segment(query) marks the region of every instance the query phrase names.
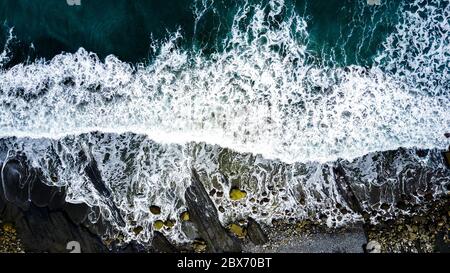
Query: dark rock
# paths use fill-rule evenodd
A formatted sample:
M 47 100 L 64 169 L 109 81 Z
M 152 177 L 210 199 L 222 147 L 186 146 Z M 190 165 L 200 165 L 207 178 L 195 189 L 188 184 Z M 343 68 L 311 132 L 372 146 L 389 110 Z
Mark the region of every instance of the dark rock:
M 65 201 L 66 193 L 64 188 L 56 188 L 55 190 L 54 188 L 54 193 L 48 205 L 49 209 L 52 210 L 58 210 L 63 208 L 65 204 Z
M 446 151 L 448 152 L 443 152 L 444 159 L 445 163 L 449 169 L 450 167 L 450 151 Z
M 35 205 L 39 207 L 43 207 L 48 206 L 54 195 L 56 191 L 55 187 L 49 186 L 43 183 L 39 180 L 35 179 L 31 185 L 30 193 L 31 199 L 31 200 Z
M 82 203 L 80 204 L 66 203 L 64 207 L 64 210 L 72 221 L 74 223 L 78 225 L 84 222 L 86 219 L 89 212 L 90 207 L 86 204 Z
M 80 246 L 82 252 L 103 252 L 108 251 L 100 239 L 100 234 L 93 234 L 83 223 L 87 217 L 89 207 L 85 204 L 71 204 L 65 202 L 66 193 L 64 188 L 46 185 L 42 181 L 38 171 L 27 167 L 25 158 L 19 157 L 6 161 L 2 169 L 0 192 L 0 218 L 4 221 L 13 222 L 17 232 L 26 252 L 69 252 L 73 249 L 67 244 L 73 241 Z
M 155 252 L 160 253 L 174 253 L 178 252 L 176 248 L 172 245 L 162 233 L 158 231 L 154 231 L 152 242 L 152 247 Z
M 247 233 L 250 239 L 253 243 L 257 245 L 264 244 L 268 242 L 268 238 L 267 237 L 264 233 L 259 224 L 252 218 L 248 218 Z
M 217 210 L 214 204 L 208 195 L 195 170 L 192 170 L 191 184 L 185 192 L 185 198 L 192 221 L 196 227 L 202 239 L 206 241 L 208 245 L 208 250 L 215 253 L 228 252 L 241 252 L 241 247 L 238 241 L 233 239 L 222 226 L 219 220 Z
M 60 211 L 50 211 L 46 208 L 39 208 L 32 203 L 27 211 L 21 211 L 14 220 L 15 225 L 26 252 L 70 252 L 67 248 L 67 244 L 72 241 L 78 242 L 82 252 L 104 252 L 108 250 L 106 248 L 98 237 L 92 234 L 84 227 L 76 225 L 67 219 L 64 213 Z
M 3 191 L 0 185 L 0 215 L 2 214 L 4 209 L 5 209 L 6 203 L 3 196 Z M 1 182 L 0 184 L 1 186 Z
M 441 151 L 437 150 L 423 150 L 421 153 L 428 155 L 421 160 L 417 160 L 416 150 L 412 149 L 409 150 L 400 148 L 398 150 L 372 153 L 350 161 L 341 160 L 336 163 L 337 167 L 335 172 L 337 185 L 340 193 L 351 206 L 353 210 L 360 213 L 367 212 L 372 215 L 379 213 L 381 218 L 388 218 L 394 216 L 396 207 L 401 206 L 401 210 L 413 210 L 415 206 L 423 206 L 423 202 L 428 202 L 434 200 L 435 196 L 431 195 L 427 200 L 427 193 L 435 193 L 441 191 L 449 182 L 450 171 L 442 163 Z
M 2 219 L 2 221 L 15 223 L 19 218 L 23 216 L 23 210 L 18 207 L 15 205 L 10 203 L 6 203 L 2 212 L 0 215 L 0 219 Z
M 98 168 L 97 162 L 95 160 L 91 160 L 87 166 L 85 168 L 85 172 L 91 181 L 95 189 L 102 195 L 107 198 L 111 196 L 110 192 L 106 186 L 102 179 L 101 174 Z
M 73 77 L 65 77 L 62 82 L 63 85 L 72 87 L 75 86 L 76 82 L 75 84 L 75 81 Z
M 103 218 L 98 207 L 91 207 L 89 210 L 88 214 L 92 213 L 92 214 L 96 216 L 97 217 L 92 217 L 92 219 L 86 218 L 83 223 L 83 227 L 84 226 L 93 234 L 97 234 L 95 235 L 101 236 L 108 233 L 108 232 L 111 227 L 108 221 Z
M 137 226 L 133 228 L 133 231 L 135 234 L 136 235 L 140 234 L 143 230 L 143 227 L 141 226 Z
M 155 215 L 159 215 L 161 212 L 161 208 L 159 206 L 155 206 L 153 205 L 151 206 L 150 207 L 150 212 Z
M 115 244 L 113 245 L 112 246 L 111 252 L 116 253 L 146 253 L 147 251 L 147 249 L 141 244 L 133 240 L 124 246 Z
M 12 159 L 5 162 L 3 165 L 1 172 L 3 194 L 6 200 L 24 209 L 27 209 L 29 205 L 29 192 L 28 190 L 29 184 L 32 179 L 25 164 L 19 159 Z
M 125 222 L 120 213 L 119 209 L 115 205 L 111 198 L 111 193 L 102 179 L 100 169 L 99 171 L 97 163 L 93 158 L 85 168 L 85 172 L 91 181 L 94 187 L 105 199 L 111 211 L 112 215 L 114 219 L 119 225 L 124 226 Z
M 356 212 L 362 212 L 359 202 L 354 193 L 351 186 L 350 186 L 346 177 L 345 171 L 342 166 L 338 163 L 333 169 L 334 177 L 338 191 L 351 209 Z
M 441 231 L 436 234 L 436 238 L 435 247 L 436 251 L 440 253 L 450 253 L 450 245 L 448 241 L 446 243 L 445 236 L 448 236 L 448 232 L 442 231 Z

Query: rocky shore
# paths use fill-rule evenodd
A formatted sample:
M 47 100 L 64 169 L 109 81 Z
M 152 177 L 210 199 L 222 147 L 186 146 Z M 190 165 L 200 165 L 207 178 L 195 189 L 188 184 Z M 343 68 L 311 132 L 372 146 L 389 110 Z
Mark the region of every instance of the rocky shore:
M 254 253 L 354 253 L 373 252 L 366 248 L 369 241 L 379 246 L 379 252 L 384 253 L 450 253 L 449 221 L 450 217 L 450 195 L 441 200 L 434 202 L 434 206 L 429 211 L 415 215 L 406 215 L 377 225 L 369 224 L 358 224 L 351 227 L 330 229 L 326 226 L 306 220 L 295 223 L 283 221 L 274 221 L 272 225 L 260 225 L 251 218 L 238 224 L 230 224 L 226 230 L 219 227 L 220 231 L 215 230 L 218 236 L 225 236 L 231 242 L 230 246 L 221 245 L 225 251 L 238 251 Z M 140 248 L 132 244 L 115 251 L 134 252 L 166 252 L 170 253 L 181 252 L 210 252 L 207 241 L 198 239 L 189 244 L 176 245 L 168 241 L 161 232 L 156 231 L 154 237 L 151 249 Z M 16 229 L 12 223 L 1 223 L 0 236 L 0 253 L 25 253 L 25 248 Z M 217 248 L 216 243 L 211 244 Z
M 450 253 L 450 195 L 448 194 L 444 198 L 433 203 L 427 211 L 411 215 L 406 215 L 383 222 L 377 225 L 370 224 L 365 226 L 365 230 L 369 241 L 375 241 L 379 243 L 382 252 L 402 252 L 425 253 L 439 252 L 446 253 Z
M 0 252 L 70 252 L 69 242 L 78 242 L 82 252 L 322 252 L 330 253 L 381 252 L 449 252 L 449 241 L 450 195 L 448 189 L 448 170 L 441 170 L 435 177 L 426 170 L 418 170 L 421 178 L 409 181 L 414 184 L 402 185 L 410 190 L 404 190 L 396 202 L 388 204 L 381 202 L 383 188 L 372 188 L 373 192 L 368 192 L 358 189 L 358 182 L 355 177 L 349 177 L 345 161 L 333 170 L 341 191 L 352 208 L 361 215 L 360 219 L 349 225 L 338 227 L 328 225 L 322 217 L 299 220 L 292 218 L 274 220 L 270 223 L 261 223 L 251 217 L 236 219 L 225 224 L 220 219 L 219 215 L 221 208 L 217 208 L 197 171 L 192 170 L 191 182 L 185 193 L 186 209 L 176 220 L 154 222 L 152 240 L 148 245 L 135 241 L 127 241 L 119 233 L 111 237 L 111 228 L 107 222 L 100 218 L 95 222 L 90 221 L 88 215 L 93 209 L 82 203 L 76 204 L 65 202 L 65 187 L 49 186 L 42 182 L 39 171 L 28 167 L 24 158 L 18 157 L 3 164 L 0 188 Z M 106 195 L 110 194 L 103 181 L 96 163 L 92 162 L 86 166 L 85 171 L 98 191 Z M 167 238 L 164 230 L 172 228 L 177 223 L 190 240 L 182 243 L 176 243 Z M 246 199 L 248 193 L 241 189 L 233 187 L 228 194 L 229 199 L 236 202 Z M 436 178 L 445 180 L 446 194 L 435 195 L 430 190 Z M 149 209 L 154 214 L 159 214 L 161 209 L 155 206 Z M 421 198 L 419 202 L 411 201 L 419 190 Z M 143 231 L 143 227 L 136 227 L 132 230 L 137 234 Z M 448 160 L 448 152 L 443 152 L 441 160 Z M 345 215 L 345 208 L 337 206 L 335 210 L 342 210 Z M 126 221 L 117 214 L 117 221 Z M 111 204 L 112 210 L 117 209 Z

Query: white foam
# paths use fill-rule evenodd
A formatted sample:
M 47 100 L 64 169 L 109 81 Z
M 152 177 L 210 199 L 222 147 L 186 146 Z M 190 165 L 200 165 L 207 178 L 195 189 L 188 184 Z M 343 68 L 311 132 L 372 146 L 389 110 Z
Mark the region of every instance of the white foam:
M 129 131 L 146 134 L 157 141 L 182 144 L 191 141 L 200 141 L 232 148 L 237 151 L 257 153 L 272 159 L 276 158 L 286 162 L 329 161 L 339 158 L 355 158 L 370 152 L 413 146 L 425 148 L 444 147 L 447 143 L 443 134 L 450 124 L 448 89 L 442 85 L 448 82 L 448 61 L 449 43 L 427 40 L 433 47 L 425 52 L 425 57 L 419 54 L 411 61 L 417 69 L 413 71 L 404 69 L 396 74 L 389 73 L 389 68 L 400 63 L 392 57 L 394 51 L 404 55 L 421 49 L 420 43 L 413 49 L 405 46 L 384 50 L 381 56 L 390 55 L 389 63 L 366 69 L 354 66 L 347 69 L 322 67 L 305 62 L 310 55 L 300 40 L 307 40 L 306 22 L 295 14 L 275 29 L 269 28 L 263 10 L 258 8 L 247 29 L 243 32 L 237 26 L 246 13 L 248 6 L 237 14 L 232 37 L 226 41 L 226 51 L 214 54 L 209 58 L 181 50 L 174 45 L 175 40 L 181 38 L 178 33 L 161 46 L 159 54 L 150 66 L 134 68 L 110 55 L 103 63 L 93 54 L 81 49 L 75 54 L 59 54 L 49 62 L 41 61 L 26 65 L 21 64 L 0 73 L 1 102 L 0 115 L 1 135 L 58 138 L 65 135 L 78 134 L 95 130 L 119 133 Z M 417 26 L 428 27 L 434 23 L 434 17 L 413 17 L 407 13 L 407 23 L 414 18 Z M 400 25 L 396 37 L 412 39 L 416 33 L 421 37 L 426 29 L 403 33 Z M 66 77 L 72 77 L 75 83 L 73 88 L 61 84 Z M 441 76 L 436 76 L 433 68 L 447 64 Z M 271 49 L 274 44 L 287 51 L 283 56 Z M 441 93 L 429 96 L 430 84 Z M 443 25 L 443 29 L 448 30 L 448 19 Z M 42 91 L 44 83 L 48 86 L 46 92 Z M 27 101 L 25 96 L 37 95 Z M 385 46 L 391 46 L 391 36 Z M 445 14 L 439 14 L 448 18 L 448 8 Z

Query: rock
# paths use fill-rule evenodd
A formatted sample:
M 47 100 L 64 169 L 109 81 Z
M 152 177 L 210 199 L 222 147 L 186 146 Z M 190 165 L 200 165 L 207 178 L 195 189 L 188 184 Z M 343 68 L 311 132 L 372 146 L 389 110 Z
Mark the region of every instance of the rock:
M 381 253 L 381 246 L 377 241 L 373 241 L 373 240 L 368 242 L 365 248 L 367 253 Z
M 24 159 L 10 159 L 3 164 L 1 171 L 1 175 L 3 194 L 6 201 L 10 202 L 23 209 L 27 209 L 29 206 L 29 186 L 30 182 L 35 178 L 30 174 L 28 169 L 25 164 Z
M 92 155 L 89 156 L 90 160 L 89 163 L 84 170 L 86 174 L 92 183 L 97 192 L 104 197 L 105 200 L 107 200 L 107 204 L 111 211 L 112 216 L 118 225 L 125 226 L 125 222 L 121 215 L 119 210 L 116 206 L 112 200 L 110 191 L 103 180 L 97 162 L 94 160 Z M 80 157 L 86 157 L 85 151 L 82 151 Z
M 43 207 L 48 206 L 48 205 L 51 201 L 57 190 L 57 189 L 58 188 L 47 185 L 38 179 L 35 179 L 31 185 L 30 196 L 31 201 L 37 206 L 39 207 Z
M 164 226 L 168 227 L 166 228 L 171 228 L 175 225 L 175 221 L 173 220 L 167 219 L 169 220 L 164 221 Z
M 54 193 L 48 205 L 48 208 L 52 210 L 58 210 L 63 208 L 65 204 L 66 192 L 64 188 L 55 188 L 54 191 Z
M 72 221 L 73 223 L 78 225 L 84 222 L 87 218 L 90 208 L 89 206 L 83 203 L 77 204 L 69 203 L 65 203 L 64 208 L 64 210 Z
M 71 204 L 65 202 L 66 193 L 64 188 L 46 185 L 39 174 L 38 170 L 29 168 L 24 157 L 17 157 L 6 162 L 2 169 L 2 181 L 0 189 L 1 203 L 0 218 L 6 221 L 14 223 L 17 230 L 17 235 L 25 251 L 30 252 L 69 252 L 66 245 L 72 241 L 79 242 L 82 252 L 104 252 L 108 251 L 100 239 L 100 234 L 94 234 L 84 223 L 87 217 L 89 207 L 84 204 Z
M 202 253 L 206 251 L 207 247 L 207 245 L 205 241 L 201 240 L 195 240 L 193 244 L 193 246 L 194 252 L 198 253 Z
M 445 152 L 443 153 L 444 155 L 444 160 L 448 168 L 450 168 L 450 151 Z
M 91 181 L 94 187 L 99 193 L 100 194 L 107 198 L 108 198 L 112 195 L 111 194 L 109 190 L 106 186 L 101 176 L 101 174 L 96 161 L 92 159 L 89 163 L 85 168 L 85 172 Z
M 3 231 L 6 233 L 16 233 L 16 231 L 14 227 L 11 223 L 4 223 L 2 227 Z
M 82 252 L 104 252 L 108 251 L 101 241 L 99 237 L 94 235 L 85 227 L 76 225 L 68 219 L 64 212 L 60 211 L 49 211 L 48 208 L 40 208 L 31 203 L 29 210 L 22 212 L 20 216 L 14 221 L 17 228 L 18 234 L 27 252 L 70 252 L 67 248 L 67 244 L 72 241 L 78 242 Z
M 138 226 L 134 228 L 133 227 L 133 232 L 134 232 L 136 236 L 142 232 L 143 231 L 143 227 L 142 226 Z
M 182 221 L 188 221 L 190 220 L 190 216 L 188 211 L 184 211 L 186 212 L 181 213 L 180 217 Z
M 163 228 L 164 224 L 164 222 L 160 220 L 156 220 L 158 221 L 155 221 L 153 225 L 154 229 L 159 230 Z
M 363 215 L 368 214 L 366 221 L 371 221 L 374 215 L 378 215 L 378 221 L 396 216 L 396 208 L 406 211 L 412 211 L 418 206 L 433 200 L 438 197 L 438 192 L 448 185 L 450 170 L 442 165 L 442 153 L 438 150 L 428 150 L 426 159 L 417 160 L 416 149 L 409 150 L 400 148 L 396 150 L 372 153 L 351 161 L 341 160 L 334 164 L 339 166 L 335 169 L 335 180 L 339 190 L 352 210 Z M 337 176 L 336 169 L 340 169 Z M 389 208 L 386 212 L 383 208 Z
M 260 226 L 253 218 L 249 218 L 248 220 L 247 229 L 248 236 L 252 242 L 256 245 L 259 245 L 264 244 L 268 242 L 268 238 L 267 237 L 264 233 Z
M 238 190 L 240 189 L 232 188 L 229 195 L 231 200 L 237 201 L 242 199 L 246 197 L 247 193 L 244 191 Z
M 111 252 L 116 253 L 148 253 L 148 250 L 142 245 L 136 241 L 134 239 L 127 244 L 125 245 L 119 244 L 121 245 L 114 244 L 110 247 L 112 248 Z
M 244 239 L 247 233 L 247 231 L 239 225 L 233 223 L 229 226 L 229 230 L 236 236 L 241 239 Z
M 160 207 L 156 206 L 152 205 L 154 206 L 150 206 L 150 212 L 155 215 L 159 215 L 161 212 L 161 211 Z
M 450 253 L 450 244 L 448 236 L 449 236 L 448 231 L 447 232 L 443 231 L 439 231 L 436 235 L 435 246 L 436 251 L 440 253 Z
M 161 232 L 155 231 L 153 235 L 152 244 L 152 248 L 153 248 L 155 252 L 162 253 L 174 253 L 178 252 L 177 250 L 167 239 Z
M 193 240 L 199 237 L 198 231 L 195 225 L 190 221 L 183 221 L 181 224 L 181 229 L 188 239 Z
M 2 186 L 1 179 L 0 180 L 0 215 L 1 215 L 6 206 L 6 201 L 4 197 Z M 1 220 L 0 218 L 0 222 L 1 224 Z M 1 163 L 0 166 L 1 168 Z
M 222 226 L 219 220 L 217 210 L 200 180 L 196 171 L 192 169 L 191 184 L 187 189 L 185 193 L 185 198 L 192 221 L 196 227 L 200 235 L 207 243 L 209 251 L 216 253 L 225 252 L 241 252 L 241 247 L 238 241 L 233 239 Z
M 6 223 L 1 226 L 0 224 L 0 253 L 23 253 L 23 246 L 21 242 L 17 237 L 17 233 L 15 227 L 10 223 Z

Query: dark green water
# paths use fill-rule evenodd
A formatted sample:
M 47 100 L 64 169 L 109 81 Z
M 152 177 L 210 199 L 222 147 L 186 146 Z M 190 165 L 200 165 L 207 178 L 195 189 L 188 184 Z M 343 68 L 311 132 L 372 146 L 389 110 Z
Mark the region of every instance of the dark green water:
M 21 44 L 16 44 L 14 64 L 23 61 L 29 57 L 44 57 L 48 59 L 61 52 L 73 52 L 82 47 L 103 57 L 111 53 L 126 61 L 135 62 L 146 61 L 151 54 L 150 47 L 151 38 L 160 40 L 179 29 L 184 38 L 182 42 L 184 47 L 193 47 L 208 53 L 221 49 L 221 42 L 230 32 L 234 17 L 238 8 L 243 6 L 244 1 L 205 1 L 212 2 L 196 22 L 194 11 L 205 9 L 201 1 L 192 1 L 168 0 L 164 1 L 146 0 L 82 0 L 80 6 L 69 6 L 65 0 L 0 0 L 0 21 L 4 22 L 2 39 L 4 42 L 8 28 L 14 27 L 14 33 Z M 368 6 L 364 0 L 326 0 L 312 1 L 287 1 L 282 15 L 277 18 L 280 22 L 293 11 L 307 19 L 310 38 L 308 48 L 324 60 L 332 59 L 340 65 L 355 64 L 370 64 L 373 56 L 380 49 L 380 45 L 391 31 L 398 17 L 397 13 L 400 1 L 391 1 L 381 6 Z M 258 3 L 267 4 L 267 1 L 250 1 L 251 4 Z M 32 42 L 34 49 L 28 48 Z M 250 8 L 249 18 L 253 15 Z
M 7 27 L 14 27 L 14 32 L 18 39 L 24 43 L 33 43 L 36 49 L 36 55 L 48 58 L 63 51 L 74 52 L 81 46 L 90 51 L 97 52 L 101 57 L 111 53 L 119 56 L 125 60 L 134 61 L 146 58 L 149 53 L 150 33 L 159 38 L 166 34 L 166 30 L 173 31 L 180 25 L 187 26 L 185 31 L 192 31 L 193 17 L 189 5 L 184 1 L 171 0 L 163 1 L 129 1 L 123 0 L 85 1 L 79 6 L 69 6 L 65 0 L 34 0 L 30 1 L 24 0 L 1 1 L 0 2 L 0 20 L 6 22 Z

